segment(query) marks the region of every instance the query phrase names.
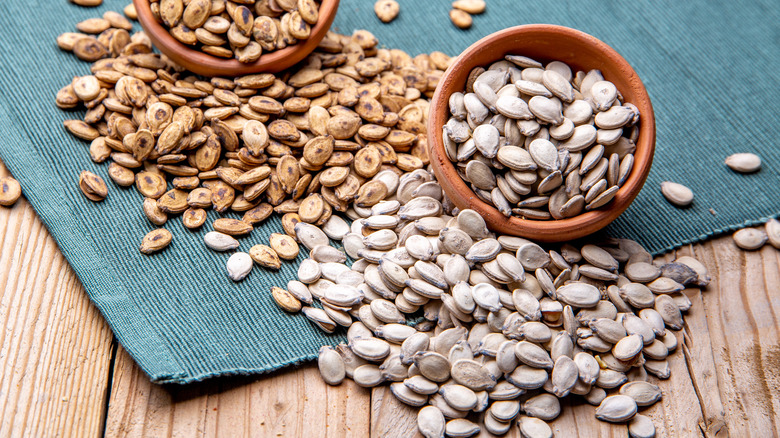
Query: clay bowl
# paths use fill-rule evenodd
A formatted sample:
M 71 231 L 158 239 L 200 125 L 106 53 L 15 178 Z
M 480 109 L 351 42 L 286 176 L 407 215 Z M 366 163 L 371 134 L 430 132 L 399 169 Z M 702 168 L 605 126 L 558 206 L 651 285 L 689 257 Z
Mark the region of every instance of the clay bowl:
M 560 26 L 537 24 L 509 28 L 487 36 L 466 49 L 445 72 L 438 85 L 430 105 L 428 125 L 431 164 L 441 186 L 452 202 L 460 209 L 473 209 L 484 217 L 489 228 L 500 233 L 514 235 L 545 242 L 558 242 L 576 239 L 593 233 L 609 224 L 625 210 L 641 190 L 651 167 L 655 144 L 655 124 L 652 105 L 644 85 L 631 66 L 615 50 L 596 38 L 580 31 Z M 514 216 L 507 218 L 494 207 L 480 200 L 458 174 L 452 162 L 447 158 L 441 136 L 443 126 L 449 118 L 448 99 L 453 92 L 463 91 L 470 71 L 475 67 L 488 65 L 503 58 L 508 54 L 524 55 L 544 63 L 554 60 L 559 60 L 569 65 L 573 71 L 599 69 L 606 80 L 613 82 L 624 97 L 624 101 L 635 104 L 640 112 L 640 131 L 636 143 L 635 161 L 631 173 L 610 204 L 568 219 L 543 221 L 522 219 Z
M 274 73 L 292 66 L 302 60 L 314 50 L 326 34 L 335 17 L 340 0 L 322 0 L 319 9 L 319 18 L 312 30 L 309 38 L 286 48 L 262 54 L 260 58 L 254 63 L 242 63 L 235 59 L 228 59 L 216 57 L 197 50 L 181 43 L 168 33 L 167 29 L 155 20 L 151 12 L 149 0 L 133 0 L 140 24 L 153 43 L 161 52 L 180 65 L 192 72 L 205 76 L 225 76 L 229 77 L 264 72 Z

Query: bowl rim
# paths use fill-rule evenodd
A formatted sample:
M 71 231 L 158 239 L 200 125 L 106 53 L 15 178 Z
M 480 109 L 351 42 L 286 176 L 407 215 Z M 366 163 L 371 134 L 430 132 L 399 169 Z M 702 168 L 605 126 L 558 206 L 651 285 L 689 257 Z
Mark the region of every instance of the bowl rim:
M 477 211 L 494 231 L 533 239 L 545 242 L 558 242 L 580 238 L 600 230 L 625 211 L 641 189 L 648 175 L 653 159 L 655 143 L 655 120 L 651 101 L 644 84 L 629 63 L 609 45 L 589 34 L 572 28 L 548 24 L 530 24 L 512 27 L 490 34 L 471 45 L 458 56 L 443 74 L 431 100 L 428 122 L 428 143 L 432 167 L 443 189 L 453 203 L 461 209 L 469 208 Z M 523 54 L 500 46 L 508 40 L 519 37 L 542 39 L 553 35 L 574 40 L 583 45 L 590 46 L 608 62 L 614 64 L 624 77 L 633 94 L 640 98 L 638 102 L 630 102 L 639 108 L 641 116 L 632 171 L 624 185 L 620 188 L 608 207 L 585 212 L 575 217 L 557 220 L 538 220 L 522 219 L 515 216 L 505 217 L 494 207 L 482 201 L 458 175 L 453 164 L 446 155 L 440 132 L 449 115 L 448 98 L 453 86 L 459 90 L 465 87 L 465 78 L 462 85 L 455 83 L 455 76 L 469 76 L 464 71 L 482 65 L 470 61 L 474 54 L 496 48 L 502 58 L 509 53 Z
M 242 63 L 234 58 L 220 58 L 192 48 L 176 40 L 163 25 L 157 22 L 152 15 L 149 0 L 132 0 L 137 12 L 139 23 L 156 47 L 164 54 L 178 64 L 197 74 L 205 76 L 237 76 L 258 73 L 275 73 L 292 66 L 302 60 L 317 48 L 320 42 L 328 32 L 337 12 L 339 0 L 321 0 L 318 22 L 312 27 L 310 37 L 294 45 L 271 52 L 264 52 L 257 61 L 250 63 Z

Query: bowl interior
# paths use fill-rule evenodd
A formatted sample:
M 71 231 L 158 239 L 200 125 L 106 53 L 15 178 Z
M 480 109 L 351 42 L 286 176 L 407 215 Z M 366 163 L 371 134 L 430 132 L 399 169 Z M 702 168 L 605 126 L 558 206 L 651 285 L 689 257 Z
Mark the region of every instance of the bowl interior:
M 465 50 L 448 69 L 440 81 L 431 103 L 428 131 L 432 166 L 446 194 L 461 209 L 472 208 L 483 216 L 491 229 L 502 233 L 522 236 L 540 241 L 561 241 L 579 238 L 601 229 L 623 212 L 639 192 L 649 172 L 655 145 L 655 125 L 652 106 L 644 86 L 633 68 L 616 52 L 603 42 L 585 33 L 565 27 L 550 25 L 526 25 L 511 28 L 489 35 Z M 463 91 L 470 71 L 479 66 L 485 67 L 509 54 L 528 56 L 544 63 L 555 60 L 568 64 L 573 71 L 599 69 L 606 80 L 614 83 L 626 102 L 636 105 L 640 112 L 640 131 L 637 139 L 634 166 L 626 182 L 607 206 L 566 219 L 545 221 L 527 220 L 514 217 L 506 218 L 493 207 L 480 200 L 460 177 L 445 153 L 441 137 L 442 127 L 449 118 L 448 99 L 453 92 Z
M 149 0 L 133 0 L 141 25 L 155 46 L 164 54 L 180 65 L 195 73 L 205 76 L 236 76 L 264 72 L 275 73 L 290 67 L 302 60 L 314 50 L 327 33 L 335 17 L 340 0 L 322 0 L 320 4 L 318 22 L 312 27 L 310 37 L 289 47 L 271 52 L 263 52 L 259 59 L 253 63 L 242 63 L 235 59 L 219 58 L 200 51 L 181 43 L 170 34 L 167 29 L 155 20 L 151 12 Z

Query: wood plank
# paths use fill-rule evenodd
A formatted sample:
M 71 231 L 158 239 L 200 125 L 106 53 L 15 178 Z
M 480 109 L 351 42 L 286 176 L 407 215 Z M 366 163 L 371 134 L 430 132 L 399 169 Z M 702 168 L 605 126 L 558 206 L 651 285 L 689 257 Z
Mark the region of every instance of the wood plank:
M 702 295 L 717 373 L 718 385 L 728 427 L 728 434 L 732 436 L 780 436 L 780 382 L 778 378 L 780 370 L 780 348 L 778 337 L 780 302 L 777 298 L 777 292 L 780 288 L 780 255 L 777 250 L 768 245 L 756 252 L 743 252 L 736 247 L 730 237 L 724 237 L 695 247 L 695 252 L 710 269 L 713 279 L 708 292 Z
M 261 377 L 229 377 L 183 386 L 170 385 L 162 386 L 152 384 L 121 347 L 116 358 L 114 377 L 106 424 L 106 437 L 156 437 L 241 436 L 269 437 L 274 436 L 351 437 L 366 437 L 369 433 L 370 392 L 348 380 L 334 388 L 323 383 L 316 366 L 312 364 Z
M 4 329 L 0 334 L 0 369 L 3 377 L 0 383 L 0 436 L 74 436 L 97 437 L 102 434 L 104 410 L 111 358 L 113 337 L 108 326 L 87 296 L 76 276 L 58 249 L 56 244 L 28 202 L 22 198 L 11 208 L 0 207 L 0 317 Z M 0 162 L 0 177 L 9 174 Z
M 411 407 L 400 402 L 391 392 L 388 386 L 380 386 L 382 387 L 373 388 L 371 398 L 371 425 L 370 436 L 373 438 L 380 438 L 396 436 L 399 437 L 413 437 L 418 438 L 422 437 L 417 428 L 417 413 L 419 408 Z

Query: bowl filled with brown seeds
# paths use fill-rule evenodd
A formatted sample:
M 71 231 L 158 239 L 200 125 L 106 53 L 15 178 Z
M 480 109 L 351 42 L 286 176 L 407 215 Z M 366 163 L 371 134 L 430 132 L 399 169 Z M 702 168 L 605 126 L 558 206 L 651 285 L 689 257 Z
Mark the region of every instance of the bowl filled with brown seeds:
M 532 238 L 538 241 L 565 241 L 585 236 L 605 227 L 626 209 L 642 188 L 651 166 L 655 143 L 655 125 L 652 105 L 644 85 L 628 62 L 604 42 L 577 30 L 553 25 L 525 25 L 511 28 L 489 35 L 466 49 L 446 71 L 431 102 L 428 124 L 431 163 L 444 192 L 461 209 L 473 209 L 483 216 L 491 229 L 503 233 Z
M 330 27 L 338 8 L 339 0 L 263 0 L 234 2 L 222 0 L 133 0 L 139 20 L 146 33 L 157 48 L 175 62 L 195 73 L 207 76 L 240 75 L 263 72 L 279 72 L 297 63 L 308 55 L 318 46 Z

